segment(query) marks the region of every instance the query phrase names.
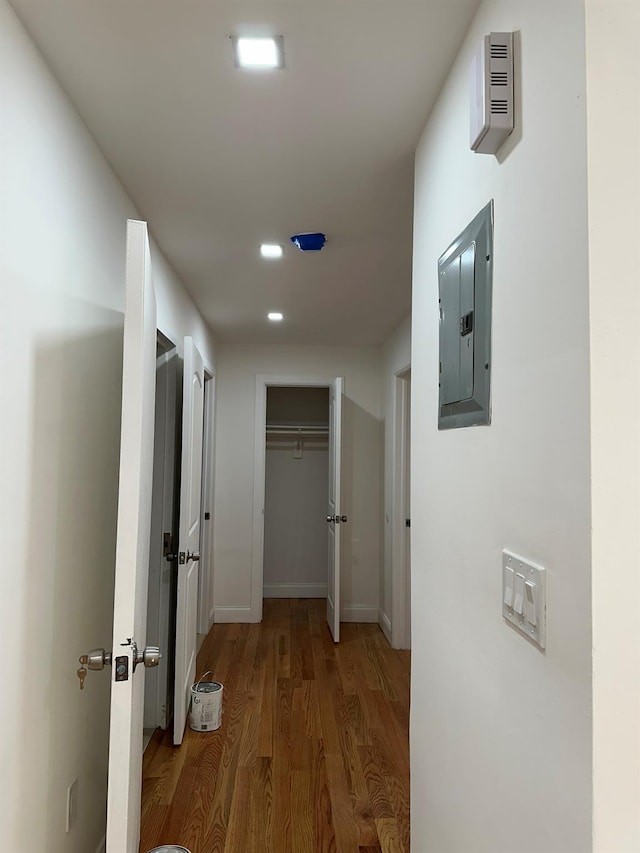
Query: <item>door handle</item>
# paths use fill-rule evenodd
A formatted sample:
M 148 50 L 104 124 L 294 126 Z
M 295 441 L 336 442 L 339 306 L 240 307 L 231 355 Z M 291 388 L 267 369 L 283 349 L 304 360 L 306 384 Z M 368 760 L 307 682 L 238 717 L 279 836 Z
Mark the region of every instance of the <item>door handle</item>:
M 97 671 L 101 671 L 107 666 L 112 665 L 112 652 L 107 652 L 103 647 L 89 651 L 86 655 L 81 656 L 80 661 L 83 666 L 90 670 Z M 148 646 L 139 651 L 137 645 L 134 640 L 131 644 L 133 651 L 134 670 L 138 664 L 144 664 L 146 668 L 158 666 L 159 662 L 162 657 L 159 647 L 155 646 Z
M 331 515 L 328 515 L 326 518 L 327 523 L 331 523 L 335 521 L 335 517 Z
M 125 655 L 117 656 L 114 663 L 112 652 L 108 652 L 103 648 L 90 650 L 87 654 L 81 655 L 79 659 L 81 666 L 77 671 L 77 675 L 80 682 L 80 688 L 84 689 L 84 683 L 88 670 L 101 671 L 107 666 L 114 664 L 115 668 L 115 682 L 127 681 L 129 677 L 129 658 Z M 148 646 L 139 652 L 135 640 L 129 640 L 125 645 L 130 645 L 132 649 L 132 660 L 134 672 L 138 664 L 143 664 L 145 668 L 157 667 L 162 656 L 158 646 Z
M 348 522 L 348 518 L 346 515 L 342 515 L 339 520 L 343 523 L 347 523 Z
M 134 669 L 139 664 L 143 664 L 145 668 L 157 667 L 162 656 L 159 647 L 155 646 L 148 646 L 138 652 L 137 645 L 134 649 Z
M 187 554 L 187 561 L 192 560 L 196 562 L 200 560 L 200 553 L 198 552 L 190 552 L 188 549 Z

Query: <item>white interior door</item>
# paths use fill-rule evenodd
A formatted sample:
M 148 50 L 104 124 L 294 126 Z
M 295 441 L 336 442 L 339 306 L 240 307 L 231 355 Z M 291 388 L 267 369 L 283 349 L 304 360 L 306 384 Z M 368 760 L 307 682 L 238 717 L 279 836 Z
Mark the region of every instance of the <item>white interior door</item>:
M 127 226 L 126 295 L 124 330 L 121 440 L 115 577 L 112 682 L 110 713 L 110 733 L 106 852 L 111 853 L 137 853 L 139 841 L 141 792 L 144 694 L 144 666 L 133 672 L 133 640 L 143 649 L 145 643 L 153 463 L 156 356 L 156 309 L 146 222 L 130 221 Z
M 204 394 L 204 362 L 191 337 L 184 337 L 184 352 L 183 406 L 178 575 L 176 627 L 175 695 L 174 702 L 174 744 L 179 745 L 182 741 L 187 718 L 191 686 L 195 679 L 197 644 L 198 584 L 201 537 L 201 500 L 203 440 Z
M 336 378 L 330 387 L 329 442 L 329 493 L 327 519 L 328 525 L 328 579 L 327 602 L 327 619 L 334 641 L 339 643 L 340 629 L 340 535 L 341 524 L 346 517 L 341 515 L 341 475 L 342 411 L 343 378 Z

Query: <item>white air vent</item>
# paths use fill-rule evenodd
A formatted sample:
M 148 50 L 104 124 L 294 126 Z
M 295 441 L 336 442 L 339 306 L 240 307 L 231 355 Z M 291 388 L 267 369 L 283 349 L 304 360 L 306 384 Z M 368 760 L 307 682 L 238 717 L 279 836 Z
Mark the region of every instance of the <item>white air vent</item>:
M 477 153 L 495 154 L 514 129 L 513 79 L 513 34 L 508 32 L 498 32 L 485 36 L 473 61 L 471 72 L 471 149 Z

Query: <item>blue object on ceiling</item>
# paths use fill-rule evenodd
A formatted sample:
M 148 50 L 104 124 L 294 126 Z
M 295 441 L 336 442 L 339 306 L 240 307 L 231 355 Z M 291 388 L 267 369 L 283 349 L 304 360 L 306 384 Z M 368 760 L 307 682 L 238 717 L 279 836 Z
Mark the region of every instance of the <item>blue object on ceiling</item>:
M 320 251 L 326 243 L 326 235 L 318 232 L 319 233 L 306 233 L 294 235 L 290 238 L 292 243 L 297 246 L 299 250 L 304 252 L 311 251 Z

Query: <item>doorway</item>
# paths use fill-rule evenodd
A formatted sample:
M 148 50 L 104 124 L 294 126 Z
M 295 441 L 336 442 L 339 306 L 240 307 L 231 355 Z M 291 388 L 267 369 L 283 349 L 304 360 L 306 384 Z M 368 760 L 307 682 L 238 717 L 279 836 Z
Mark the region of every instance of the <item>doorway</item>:
M 181 481 L 183 384 L 183 371 L 177 348 L 173 341 L 158 331 L 157 336 L 153 473 L 146 632 L 148 642 L 157 643 L 163 653 L 158 666 L 146 671 L 144 697 L 144 749 L 156 729 L 167 729 L 172 722 L 174 710 L 176 655 L 176 631 Z M 206 636 L 212 623 L 212 514 L 210 510 L 214 471 L 214 451 L 215 375 L 205 368 L 203 427 L 202 488 L 200 558 L 198 568 L 198 634 Z
M 213 512 L 215 477 L 215 418 L 216 396 L 216 377 L 205 367 L 202 476 L 201 521 L 201 557 L 199 565 L 198 596 L 198 651 L 213 624 L 213 560 L 214 516 Z
M 172 719 L 174 690 L 176 583 L 177 558 L 176 553 L 179 495 L 180 432 L 178 428 L 180 400 L 178 393 L 178 353 L 174 342 L 158 331 L 157 336 L 153 474 L 147 608 L 147 638 L 160 647 L 162 654 L 159 665 L 145 672 L 144 709 L 144 748 L 157 728 L 166 729 Z
M 411 649 L 411 520 L 410 501 L 411 485 L 410 481 L 411 461 L 411 367 L 407 366 L 394 375 L 394 431 L 392 532 L 392 624 L 391 637 L 393 648 Z
M 326 513 L 329 485 L 329 389 L 325 387 L 278 386 L 267 388 L 265 447 L 264 556 L 263 573 L 263 598 L 327 598 L 328 548 Z
M 254 472 L 253 535 L 251 593 L 251 622 L 262 621 L 264 585 L 266 465 L 267 447 L 267 395 L 270 388 L 311 389 L 323 389 L 327 396 L 317 396 L 311 408 L 317 406 L 322 415 L 310 415 L 321 419 L 298 424 L 290 413 L 289 421 L 281 424 L 270 422 L 282 433 L 285 427 L 295 427 L 295 435 L 281 436 L 288 441 L 291 453 L 304 456 L 304 430 L 307 429 L 307 438 L 323 444 L 327 432 L 327 477 L 326 502 L 318 524 L 323 525 L 327 539 L 326 604 L 327 620 L 334 642 L 339 642 L 340 629 L 341 545 L 341 529 L 348 521 L 341 504 L 342 408 L 344 381 L 343 377 L 271 376 L 257 375 L 256 380 Z M 316 579 L 318 585 L 323 584 L 325 575 Z M 275 432 L 271 430 L 270 438 L 275 439 Z

